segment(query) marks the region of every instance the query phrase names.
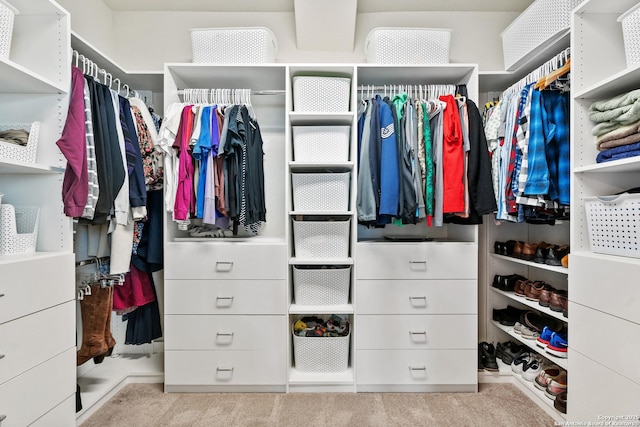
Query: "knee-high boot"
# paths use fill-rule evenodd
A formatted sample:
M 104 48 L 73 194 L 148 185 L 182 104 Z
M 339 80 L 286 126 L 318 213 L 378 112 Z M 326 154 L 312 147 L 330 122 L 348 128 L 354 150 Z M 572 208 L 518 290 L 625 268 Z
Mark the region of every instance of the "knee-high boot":
M 106 322 L 105 326 L 104 333 L 105 342 L 108 348 L 106 354 L 101 355 L 94 357 L 94 362 L 97 364 L 102 363 L 105 357 L 111 355 L 116 344 L 116 342 L 111 332 L 111 321 L 113 306 L 113 302 L 114 290 L 113 286 L 108 286 L 104 289 L 108 291 L 108 304 L 105 305 L 106 315 Z
M 94 357 L 104 354 L 109 350 L 105 340 L 105 327 L 107 319 L 107 311 L 105 308 L 109 302 L 108 295 L 108 290 L 98 285 L 91 285 L 91 294 L 84 297 L 80 302 L 82 325 L 82 341 L 81 346 L 77 353 L 77 367 Z

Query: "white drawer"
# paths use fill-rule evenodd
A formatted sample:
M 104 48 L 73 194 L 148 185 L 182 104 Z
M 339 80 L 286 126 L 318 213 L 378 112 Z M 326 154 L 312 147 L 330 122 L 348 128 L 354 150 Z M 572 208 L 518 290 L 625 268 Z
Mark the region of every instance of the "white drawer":
M 40 255 L 28 257 L 26 261 L 5 262 L 0 258 L 0 296 L 0 318 L 0 324 L 37 311 L 68 301 L 75 300 L 74 281 L 74 254 L 55 255 Z M 15 257 L 22 257 L 22 255 L 15 255 Z M 69 268 L 64 267 L 65 263 Z
M 477 282 L 473 280 L 435 280 L 431 281 L 419 280 L 360 280 L 356 282 L 357 290 L 356 294 L 358 314 L 477 314 Z
M 605 261 L 602 256 L 584 256 L 580 254 L 572 254 L 571 259 L 569 280 L 570 300 L 589 307 L 608 313 L 614 313 L 618 317 L 632 321 L 640 324 L 640 287 L 637 279 L 640 275 L 640 264 L 637 260 L 612 257 L 606 257 Z
M 73 301 L 62 304 L 0 325 L 0 355 L 5 356 L 0 359 L 0 384 L 1 384 L 64 351 L 75 346 L 75 336 L 76 318 L 75 305 Z
M 287 310 L 286 282 L 282 280 L 165 280 L 164 294 L 165 306 L 165 314 L 285 314 Z
M 258 280 L 273 279 L 285 279 L 287 270 L 286 249 L 285 244 L 252 244 L 245 242 L 205 242 L 189 243 L 182 242 L 165 244 L 165 264 L 164 269 L 165 279 L 254 279 Z
M 76 425 L 76 413 L 75 409 L 76 407 L 75 392 L 74 394 L 28 427 L 67 427 Z
M 1 427 L 24 427 L 29 425 L 74 394 L 76 389 L 76 351 L 75 348 L 66 351 L 0 386 L 0 415 L 6 415 Z
M 361 350 L 356 353 L 357 384 L 370 385 L 388 385 L 395 384 L 410 385 L 427 384 L 431 385 L 442 384 L 477 384 L 477 349 L 472 350 Z
M 260 316 L 232 315 L 228 316 L 218 315 L 167 315 L 164 319 L 165 350 L 262 350 L 269 351 L 285 347 L 288 333 L 286 316 Z
M 379 316 L 364 315 L 357 316 L 356 339 L 358 349 L 376 350 L 387 349 L 430 349 L 472 349 L 477 348 L 477 316 L 473 315 L 395 315 Z
M 274 348 L 273 351 L 179 351 L 171 350 L 165 352 L 165 385 L 280 385 L 286 383 L 286 366 L 285 345 L 278 349 Z
M 599 364 L 577 351 L 570 351 L 570 360 L 568 404 L 568 415 L 570 420 L 598 421 L 589 416 L 594 414 L 601 415 L 638 415 L 640 410 L 640 385 Z M 613 350 L 620 343 L 617 339 L 612 345 Z M 637 364 L 633 368 L 637 370 Z M 621 422 L 629 420 L 617 420 Z
M 576 304 L 571 303 L 569 310 L 571 318 L 570 325 L 578 325 L 570 328 L 568 344 L 571 350 L 576 350 L 597 362 L 640 384 L 640 325 Z
M 427 243 L 391 243 L 379 244 L 364 243 L 357 246 L 357 279 L 476 279 L 478 275 L 478 253 L 476 243 L 429 242 Z

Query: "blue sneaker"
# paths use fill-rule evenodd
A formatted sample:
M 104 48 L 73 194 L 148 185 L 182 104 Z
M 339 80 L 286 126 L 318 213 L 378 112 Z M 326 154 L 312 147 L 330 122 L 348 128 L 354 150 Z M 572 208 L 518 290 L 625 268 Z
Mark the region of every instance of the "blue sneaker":
M 537 339 L 536 341 L 536 345 L 543 348 L 548 346 L 550 340 L 553 333 L 554 333 L 549 327 L 545 326 L 544 327 L 540 335 Z
M 567 358 L 568 345 L 568 341 L 557 333 L 553 332 L 546 349 L 547 352 L 555 356 L 563 358 Z

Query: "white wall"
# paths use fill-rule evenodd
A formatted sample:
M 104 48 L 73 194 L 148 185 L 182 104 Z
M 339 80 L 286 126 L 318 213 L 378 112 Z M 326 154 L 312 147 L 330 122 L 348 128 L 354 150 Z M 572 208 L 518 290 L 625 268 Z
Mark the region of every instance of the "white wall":
M 115 24 L 113 11 L 101 0 L 57 0 L 57 2 L 71 14 L 71 29 L 78 34 L 106 55 L 113 58 L 118 58 L 115 46 L 115 36 L 117 29 Z

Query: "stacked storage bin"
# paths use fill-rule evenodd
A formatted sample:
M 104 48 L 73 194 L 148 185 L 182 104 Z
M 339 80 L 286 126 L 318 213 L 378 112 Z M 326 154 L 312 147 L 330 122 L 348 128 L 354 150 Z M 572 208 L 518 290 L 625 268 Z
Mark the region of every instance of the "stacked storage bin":
M 338 316 L 346 321 L 353 310 L 346 313 L 339 311 L 349 306 L 350 287 L 352 274 L 351 247 L 352 212 L 351 205 L 352 163 L 350 159 L 350 143 L 353 115 L 350 111 L 351 77 L 336 75 L 296 75 L 292 77 L 293 97 L 293 115 L 302 115 L 292 122 L 292 160 L 290 169 L 291 183 L 293 254 L 291 273 L 293 288 L 293 307 L 299 307 L 300 311 L 292 310 L 290 319 L 293 324 L 315 309 L 320 312 L 316 316 L 327 318 L 335 307 Z M 301 336 L 293 333 L 293 366 L 298 373 L 339 373 L 348 370 L 350 336 Z

